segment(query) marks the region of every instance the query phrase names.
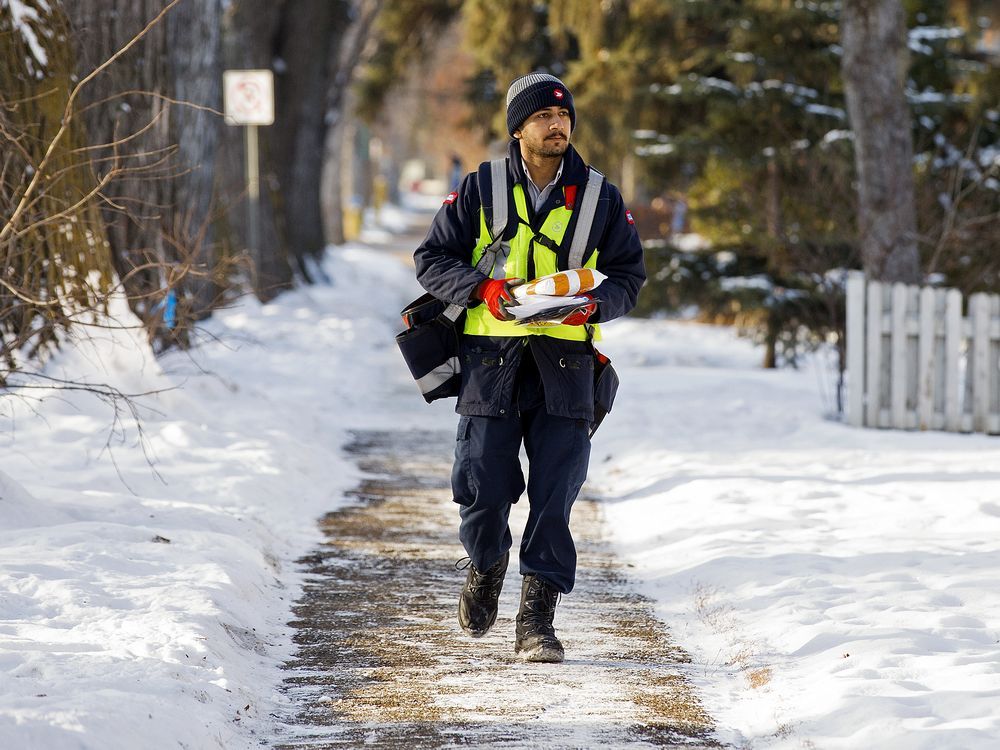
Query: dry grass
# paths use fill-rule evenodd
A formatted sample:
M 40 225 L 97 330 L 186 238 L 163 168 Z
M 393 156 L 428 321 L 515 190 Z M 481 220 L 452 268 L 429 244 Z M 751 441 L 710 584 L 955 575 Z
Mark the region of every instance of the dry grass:
M 769 684 L 772 677 L 772 670 L 768 667 L 748 670 L 745 674 L 748 684 L 751 689 L 759 689 Z

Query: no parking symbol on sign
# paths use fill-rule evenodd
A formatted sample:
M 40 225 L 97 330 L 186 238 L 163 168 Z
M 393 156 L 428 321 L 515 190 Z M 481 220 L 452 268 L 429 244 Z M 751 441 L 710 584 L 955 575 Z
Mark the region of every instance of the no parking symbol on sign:
M 226 123 L 232 125 L 271 125 L 274 119 L 273 76 L 271 70 L 226 70 L 223 75 L 224 112 Z
M 247 248 L 254 263 L 260 264 L 260 228 L 259 203 L 260 195 L 258 127 L 274 124 L 273 76 L 271 70 L 228 70 L 223 72 L 224 117 L 226 124 L 245 127 L 247 202 Z

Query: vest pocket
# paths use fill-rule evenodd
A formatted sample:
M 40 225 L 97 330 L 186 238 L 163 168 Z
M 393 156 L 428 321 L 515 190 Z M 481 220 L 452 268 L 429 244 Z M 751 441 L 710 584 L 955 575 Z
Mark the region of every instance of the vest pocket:
M 483 416 L 503 416 L 508 404 L 518 358 L 514 356 L 510 346 L 494 346 L 478 340 L 486 337 L 465 336 L 462 341 L 461 356 L 461 389 L 459 395 L 458 409 L 461 414 L 473 414 Z M 518 344 L 520 339 L 511 339 Z
M 575 353 L 563 346 L 554 347 L 538 345 L 531 348 L 537 359 L 544 386 L 546 406 L 548 413 L 575 419 L 583 419 L 590 423 L 593 419 L 594 397 L 594 356 L 589 352 Z

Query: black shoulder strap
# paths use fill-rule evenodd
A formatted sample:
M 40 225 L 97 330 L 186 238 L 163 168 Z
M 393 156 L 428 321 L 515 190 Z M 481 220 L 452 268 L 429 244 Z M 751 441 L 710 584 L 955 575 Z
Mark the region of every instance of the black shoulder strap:
M 506 158 L 481 163 L 477 176 L 481 203 L 486 214 L 486 221 L 490 231 L 491 239 L 495 242 L 506 230 L 508 221 L 511 190 L 508 179 Z

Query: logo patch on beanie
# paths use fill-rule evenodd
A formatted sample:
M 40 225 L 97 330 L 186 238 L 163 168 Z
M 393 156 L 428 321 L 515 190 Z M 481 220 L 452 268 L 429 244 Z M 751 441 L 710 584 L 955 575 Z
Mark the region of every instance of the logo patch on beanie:
M 454 203 L 458 196 L 458 191 L 453 191 L 446 196 L 443 202 L 443 205 L 449 205 Z
M 628 224 L 634 225 L 635 222 L 630 210 L 626 210 L 625 215 Z
M 562 100 L 564 96 L 564 92 L 560 89 L 556 88 L 553 93 L 556 99 L 561 100 Z

